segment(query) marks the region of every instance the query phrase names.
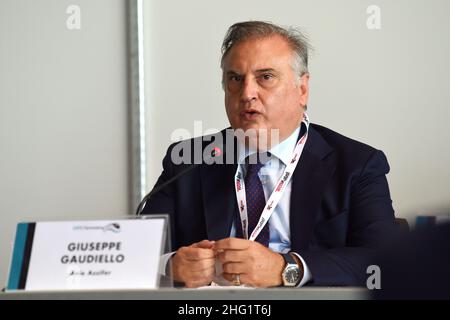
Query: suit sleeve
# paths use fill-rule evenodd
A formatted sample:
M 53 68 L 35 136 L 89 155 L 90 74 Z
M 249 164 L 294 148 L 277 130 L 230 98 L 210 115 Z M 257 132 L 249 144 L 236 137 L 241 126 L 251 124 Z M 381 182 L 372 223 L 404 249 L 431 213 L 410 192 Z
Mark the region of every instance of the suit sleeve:
M 386 175 L 389 171 L 389 166 L 383 152 L 375 150 L 371 155 L 359 175 L 352 182 L 350 188 L 350 199 L 347 235 L 345 247 L 339 247 L 321 250 L 306 250 L 298 252 L 302 257 L 310 269 L 312 276 L 311 285 L 322 286 L 326 285 L 347 286 L 365 286 L 369 275 L 365 272 L 370 264 L 377 264 L 374 258 L 382 242 L 390 237 L 395 231 L 395 220 Z

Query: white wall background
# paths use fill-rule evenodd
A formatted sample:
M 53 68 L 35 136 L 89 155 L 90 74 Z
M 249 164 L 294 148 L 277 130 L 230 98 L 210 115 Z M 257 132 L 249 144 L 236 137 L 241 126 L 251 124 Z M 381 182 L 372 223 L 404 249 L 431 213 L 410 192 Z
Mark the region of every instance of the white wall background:
M 418 213 L 434 213 L 450 209 L 450 131 L 448 127 L 450 92 L 448 77 L 450 73 L 450 18 L 450 2 L 446 0 L 339 0 L 278 0 L 219 1 L 201 0 L 180 1 L 172 0 L 146 0 L 145 4 L 146 26 L 146 63 L 148 163 L 147 190 L 151 189 L 161 171 L 161 160 L 169 144 L 172 131 L 178 127 L 194 131 L 194 120 L 203 120 L 203 129 L 212 128 L 220 129 L 228 125 L 223 105 L 223 94 L 220 83 L 220 46 L 227 28 L 233 23 L 245 20 L 266 20 L 285 25 L 300 26 L 308 34 L 316 51 L 310 61 L 311 83 L 311 96 L 308 108 L 312 121 L 383 150 L 387 154 L 392 170 L 388 176 L 397 216 L 413 219 Z M 366 26 L 367 15 L 366 10 L 369 5 L 378 5 L 381 9 L 381 30 L 369 30 Z
M 86 218 L 105 218 L 122 216 L 128 213 L 128 198 L 127 95 L 127 77 L 126 0 L 0 0 L 0 287 L 6 282 L 12 240 L 17 222 L 51 219 Z M 81 10 L 81 30 L 69 31 L 66 27 L 66 8 L 70 5 L 78 5 Z

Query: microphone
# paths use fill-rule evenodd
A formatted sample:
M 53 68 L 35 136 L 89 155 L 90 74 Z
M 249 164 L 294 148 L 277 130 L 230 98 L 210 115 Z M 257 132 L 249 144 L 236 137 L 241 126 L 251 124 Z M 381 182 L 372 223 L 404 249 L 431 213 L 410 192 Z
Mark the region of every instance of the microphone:
M 182 176 L 189 172 L 201 164 L 203 164 L 203 162 L 201 163 L 193 164 L 186 169 L 180 172 L 159 186 L 155 188 L 149 193 L 144 197 L 137 208 L 135 215 L 137 216 L 141 215 L 145 205 L 147 202 L 152 196 L 160 191 L 169 185 L 174 181 L 178 179 Z M 219 157 L 222 155 L 222 150 L 218 147 L 214 147 L 209 158 L 204 159 L 209 161 L 214 158 Z

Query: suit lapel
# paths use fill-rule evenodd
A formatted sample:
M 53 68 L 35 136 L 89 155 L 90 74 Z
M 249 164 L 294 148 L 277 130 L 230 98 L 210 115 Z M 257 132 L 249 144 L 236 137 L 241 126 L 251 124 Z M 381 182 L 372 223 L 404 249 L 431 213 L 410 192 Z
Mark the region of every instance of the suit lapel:
M 234 185 L 234 176 L 238 165 L 224 164 L 216 164 L 212 165 L 202 165 L 201 172 L 204 211 L 208 240 L 217 240 L 228 237 L 230 233 L 233 219 L 237 213 L 237 206 Z
M 333 150 L 314 128 L 310 125 L 308 139 L 296 169 L 293 173 L 290 209 L 291 249 L 298 250 L 307 248 L 309 243 L 321 204 L 324 189 L 327 183 L 334 172 L 336 165 Z
M 227 130 L 222 131 L 223 151 L 226 153 L 232 153 L 232 164 L 225 164 L 227 160 L 224 153 L 221 157 L 224 164 L 201 165 L 201 172 L 202 194 L 207 235 L 209 240 L 217 240 L 229 237 L 233 220 L 236 216 L 238 212 L 234 184 L 234 177 L 237 169 L 236 152 L 236 145 L 233 131 Z

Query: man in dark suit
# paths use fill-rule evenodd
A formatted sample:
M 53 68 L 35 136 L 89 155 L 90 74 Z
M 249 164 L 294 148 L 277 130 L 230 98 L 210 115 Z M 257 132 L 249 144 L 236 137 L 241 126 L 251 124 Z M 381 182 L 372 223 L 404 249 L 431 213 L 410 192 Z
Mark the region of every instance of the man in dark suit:
M 192 165 L 189 160 L 179 164 L 177 157 L 191 159 L 190 150 L 203 152 L 216 144 L 225 152 L 215 157 L 213 164 L 202 163 L 152 196 L 143 210 L 143 214 L 170 213 L 172 241 L 176 253 L 165 258 L 172 264 L 174 279 L 190 287 L 209 285 L 214 279 L 217 261 L 221 264 L 223 278 L 237 285 L 244 284 L 257 287 L 319 285 L 364 285 L 367 277 L 366 270 L 373 261 L 373 255 L 380 241 L 394 229 L 394 216 L 386 176 L 390 169 L 383 153 L 371 147 L 345 137 L 324 127 L 310 123 L 305 112 L 309 94 L 308 43 L 301 33 L 264 22 L 251 21 L 236 24 L 230 27 L 223 43 L 222 68 L 226 110 L 232 128 L 210 137 L 202 137 L 172 145 L 163 161 L 163 171 L 155 186 L 156 188 Z M 244 132 L 243 138 L 235 133 Z

